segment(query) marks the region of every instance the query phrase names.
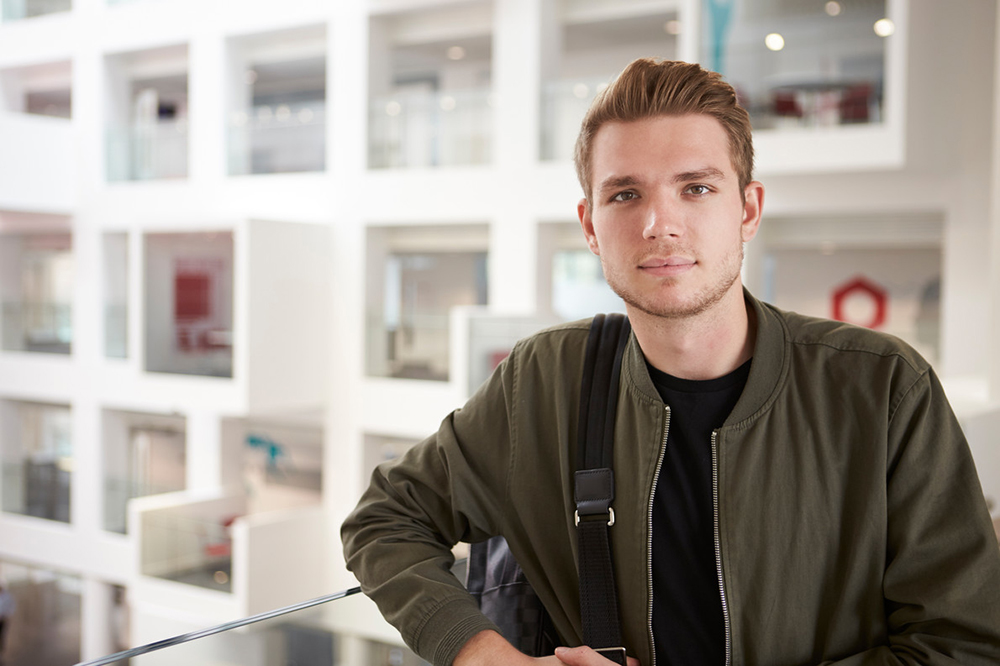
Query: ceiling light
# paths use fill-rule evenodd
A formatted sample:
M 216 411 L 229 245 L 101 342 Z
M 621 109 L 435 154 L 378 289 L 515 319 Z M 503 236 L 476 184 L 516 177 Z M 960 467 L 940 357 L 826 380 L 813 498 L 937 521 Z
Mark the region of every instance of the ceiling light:
M 681 22 L 675 19 L 666 21 L 664 25 L 664 30 L 667 34 L 674 35 L 679 35 L 682 29 Z
M 387 115 L 394 117 L 399 115 L 401 112 L 401 104 L 397 101 L 393 100 L 388 102 L 385 110 Z
M 874 30 L 877 35 L 881 37 L 887 37 L 895 33 L 895 25 L 889 18 L 884 18 L 877 21 L 874 25 Z
M 585 99 L 589 94 L 589 86 L 583 83 L 579 83 L 573 86 L 573 93 L 576 98 L 581 99 Z
M 828 15 L 832 17 L 840 15 L 842 11 L 842 5 L 835 0 L 831 0 L 825 4 L 825 10 Z
M 441 98 L 440 103 L 440 108 L 445 111 L 450 111 L 456 108 L 456 100 L 454 97 L 446 95 Z
M 453 60 L 461 60 L 466 56 L 466 52 L 465 48 L 456 45 L 451 47 L 447 49 L 447 55 L 448 59 Z
M 783 49 L 785 45 L 785 39 L 778 33 L 770 33 L 765 38 L 765 44 L 768 49 L 772 51 L 779 51 Z

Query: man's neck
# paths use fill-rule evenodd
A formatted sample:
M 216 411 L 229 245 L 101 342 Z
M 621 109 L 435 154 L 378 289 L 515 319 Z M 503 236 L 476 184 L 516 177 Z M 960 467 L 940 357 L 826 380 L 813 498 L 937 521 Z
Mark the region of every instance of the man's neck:
M 712 379 L 729 374 L 751 358 L 755 342 L 756 324 L 754 315 L 745 302 L 741 288 L 734 290 L 706 312 L 686 318 L 666 318 L 654 316 L 629 307 L 629 318 L 640 346 L 648 362 L 654 367 L 668 374 L 682 379 L 703 380 Z

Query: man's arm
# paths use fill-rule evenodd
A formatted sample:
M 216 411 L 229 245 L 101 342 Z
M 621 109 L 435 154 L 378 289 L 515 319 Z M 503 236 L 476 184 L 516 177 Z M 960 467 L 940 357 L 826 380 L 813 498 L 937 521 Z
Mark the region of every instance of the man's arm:
M 341 529 L 348 568 L 355 573 L 366 595 L 373 599 L 386 619 L 399 630 L 404 640 L 417 653 L 436 664 L 449 664 L 468 640 L 483 630 L 496 630 L 496 626 L 480 613 L 477 603 L 450 571 L 453 561 L 451 546 L 460 541 L 481 540 L 500 532 L 510 454 L 508 407 L 513 377 L 510 361 L 504 364 L 464 408 L 446 417 L 437 433 L 409 451 L 397 461 L 380 465 L 372 475 L 371 485 Z
M 890 417 L 887 486 L 888 514 L 888 552 L 883 584 L 886 617 L 889 630 L 888 645 L 837 660 L 825 662 L 820 666 L 870 666 L 886 664 L 936 665 L 941 664 L 1000 665 L 1000 551 L 968 445 L 935 375 L 929 370 L 902 394 Z

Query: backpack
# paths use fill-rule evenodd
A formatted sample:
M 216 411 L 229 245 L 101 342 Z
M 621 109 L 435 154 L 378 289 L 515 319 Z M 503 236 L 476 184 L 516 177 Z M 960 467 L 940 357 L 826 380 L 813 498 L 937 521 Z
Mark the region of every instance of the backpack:
M 574 493 L 577 506 L 576 518 L 579 538 L 580 599 L 584 642 L 615 662 L 625 665 L 608 531 L 614 522 L 612 503 L 614 496 L 612 461 L 613 436 L 620 372 L 624 350 L 631 331 L 627 318 L 619 314 L 595 316 L 588 337 L 581 389 L 579 415 L 577 467 Z M 535 657 L 551 655 L 556 647 L 562 644 L 549 615 L 501 536 L 470 545 L 466 586 L 479 603 L 481 611 L 496 624 L 505 638 L 520 651 Z

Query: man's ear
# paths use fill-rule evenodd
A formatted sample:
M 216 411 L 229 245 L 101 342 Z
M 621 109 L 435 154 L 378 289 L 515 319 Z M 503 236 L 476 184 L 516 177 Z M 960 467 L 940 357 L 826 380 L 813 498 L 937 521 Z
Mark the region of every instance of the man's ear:
M 589 248 L 592 253 L 598 256 L 600 255 L 599 248 L 594 230 L 591 212 L 591 208 L 586 198 L 582 198 L 578 204 L 578 217 Z
M 764 187 L 759 181 L 753 181 L 745 187 L 744 197 L 745 201 L 743 219 L 741 225 L 741 237 L 743 242 L 748 242 L 754 238 L 758 231 L 761 220 L 764 197 Z

